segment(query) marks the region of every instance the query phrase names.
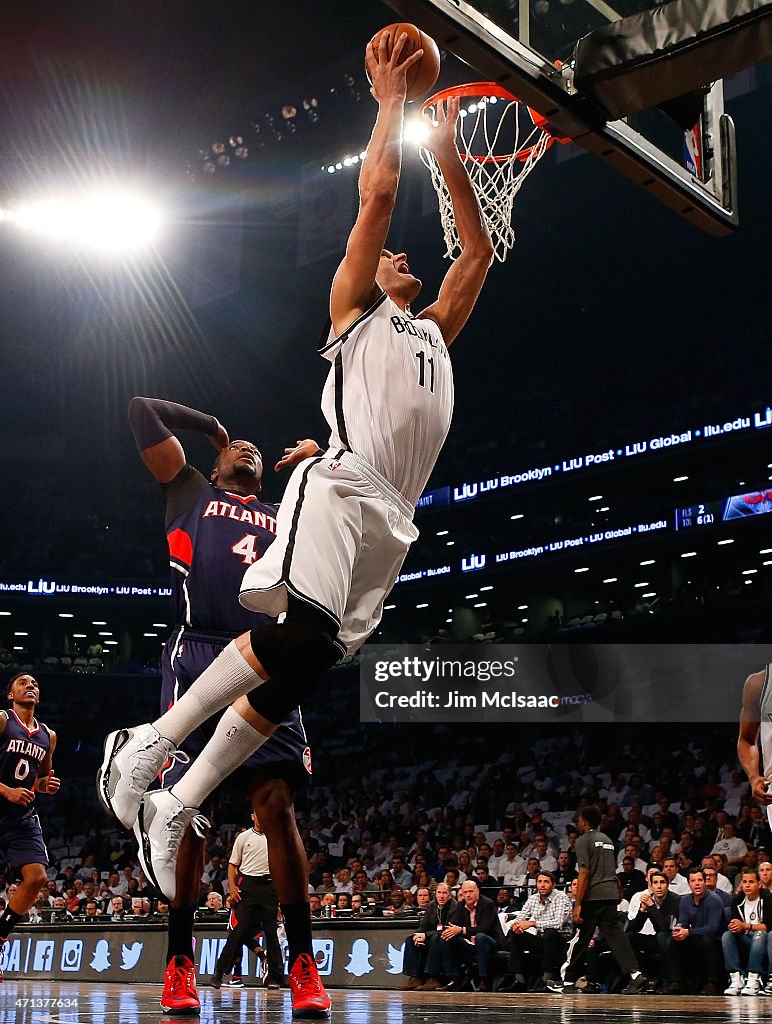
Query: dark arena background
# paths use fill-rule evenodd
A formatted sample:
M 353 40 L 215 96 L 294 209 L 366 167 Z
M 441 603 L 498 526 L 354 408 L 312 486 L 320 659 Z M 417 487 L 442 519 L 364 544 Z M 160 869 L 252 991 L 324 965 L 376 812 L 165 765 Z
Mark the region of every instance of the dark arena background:
M 58 732 L 59 795 L 37 800 L 57 891 L 90 855 L 104 882 L 111 868 L 137 867 L 134 843 L 101 813 L 93 784 L 107 731 L 157 716 L 161 648 L 171 630 L 168 560 L 158 488 L 139 460 L 126 416 L 134 394 L 170 399 L 216 415 L 234 437 L 250 437 L 265 455 L 265 499 L 279 502 L 286 479 L 270 468 L 299 437 L 328 441 L 318 401 L 327 366 L 314 352 L 326 319 L 330 284 L 356 213 L 357 174 L 376 112 L 362 64 L 367 39 L 400 16 L 384 2 L 236 4 L 8 0 L 0 14 L 0 472 L 0 665 L 4 680 L 24 669 L 41 683 L 40 718 Z M 770 375 L 769 263 L 772 68 L 766 59 L 726 77 L 723 96 L 737 134 L 739 225 L 721 238 L 704 233 L 575 143 L 552 147 L 515 200 L 516 245 L 505 263 L 495 263 L 471 320 L 453 349 L 457 399 L 451 432 L 415 516 L 420 532 L 389 600 L 375 642 L 386 644 L 763 644 L 772 642 L 772 382 Z M 667 803 L 677 832 L 696 833 L 707 853 L 728 814 L 744 827 L 753 805 L 736 756 L 737 722 L 603 725 L 360 723 L 357 661 L 333 668 L 303 714 L 313 751 L 313 780 L 295 806 L 314 874 L 356 858 L 369 832 L 384 856 L 414 846 L 419 829 L 458 852 L 510 834 L 530 846 L 543 818 L 556 849 L 568 849 L 575 812 L 584 801 L 641 808 L 650 824 L 657 804 Z M 523 1017 L 570 1023 L 585 1018 L 750 1020 L 769 1013 L 772 1000 L 727 996 L 666 995 L 621 996 L 613 971 L 598 971 L 599 994 L 511 993 L 502 953 L 494 992 L 405 992 L 401 956 L 418 919 L 391 913 L 380 891 L 374 917 L 317 920 L 314 940 L 338 1021 L 392 1023 Z M 0 1021 L 139 1022 L 158 1016 L 164 925 L 154 903 L 151 918 L 122 924 L 55 923 L 45 907 L 5 945 Z M 431 302 L 447 267 L 436 197 L 415 146 L 406 142 L 402 181 L 388 245 L 405 251 Z M 52 224 L 28 209 L 45 197 L 107 186 L 144 197 L 160 213 L 154 245 L 113 252 L 117 228 L 107 222 Z M 289 993 L 264 990 L 252 957 L 245 991 L 207 988 L 224 922 L 204 914 L 196 928 L 202 1022 L 289 1021 Z M 210 837 L 210 854 L 226 857 L 235 831 L 250 823 L 244 794 L 225 788 Z M 533 0 L 530 10 L 581 35 L 580 0 Z M 443 47 L 439 87 L 480 77 Z M 183 436 L 188 460 L 208 473 L 214 452 L 200 436 Z M 757 862 L 772 857 L 772 836 L 767 828 L 745 839 Z M 474 5 L 499 20 L 522 13 L 526 3 Z M 621 17 L 651 6 L 633 1 L 616 5 Z M 744 675 L 766 667 L 751 655 Z

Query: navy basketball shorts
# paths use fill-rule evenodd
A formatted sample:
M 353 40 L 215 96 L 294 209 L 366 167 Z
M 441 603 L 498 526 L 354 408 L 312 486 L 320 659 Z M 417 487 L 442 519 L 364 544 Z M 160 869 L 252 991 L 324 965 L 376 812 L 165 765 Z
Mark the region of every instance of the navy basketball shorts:
M 233 638 L 179 627 L 167 641 L 162 654 L 162 682 L 160 708 L 162 715 L 185 693 L 191 684 L 215 659 Z M 257 770 L 273 778 L 284 779 L 293 791 L 308 785 L 312 775 L 311 754 L 299 709 L 295 709 L 281 723 L 267 742 L 244 762 L 243 769 Z M 213 733 L 221 714 L 217 713 L 185 739 L 180 747 L 192 760 L 201 752 Z M 188 765 L 178 761 L 162 769 L 161 782 L 164 787 L 170 787 L 184 775 Z
M 41 864 L 47 867 L 49 863 L 49 855 L 45 844 L 39 819 L 36 811 L 28 811 L 18 817 L 9 816 L 0 818 L 0 850 L 4 851 L 6 860 L 11 868 L 19 868 L 29 864 Z

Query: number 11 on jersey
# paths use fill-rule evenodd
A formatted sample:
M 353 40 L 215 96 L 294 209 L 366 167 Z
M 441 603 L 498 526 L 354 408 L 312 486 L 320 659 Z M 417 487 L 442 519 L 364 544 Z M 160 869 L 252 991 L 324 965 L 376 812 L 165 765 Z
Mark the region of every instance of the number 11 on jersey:
M 421 388 L 426 387 L 425 378 L 426 363 L 429 367 L 429 389 L 431 393 L 434 393 L 435 372 L 434 367 L 434 356 L 426 357 L 425 351 L 420 351 L 415 354 L 419 362 L 419 376 L 418 383 Z

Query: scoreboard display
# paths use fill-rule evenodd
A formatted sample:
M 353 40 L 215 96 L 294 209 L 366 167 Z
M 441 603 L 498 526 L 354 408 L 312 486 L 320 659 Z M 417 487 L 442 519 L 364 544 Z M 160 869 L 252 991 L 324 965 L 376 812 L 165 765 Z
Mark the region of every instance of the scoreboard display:
M 681 530 L 714 525 L 718 523 L 735 519 L 761 515 L 772 512 L 772 490 L 764 490 L 726 497 L 723 499 L 699 503 L 675 509 L 675 530 Z
M 723 499 L 695 504 L 675 509 L 675 527 L 677 531 L 692 528 L 706 526 L 712 526 L 723 521 L 726 502 Z

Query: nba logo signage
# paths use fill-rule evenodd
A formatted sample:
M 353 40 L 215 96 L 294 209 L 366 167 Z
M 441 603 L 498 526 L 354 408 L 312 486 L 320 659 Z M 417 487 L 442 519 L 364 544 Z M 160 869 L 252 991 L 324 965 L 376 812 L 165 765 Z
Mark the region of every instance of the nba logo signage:
M 699 122 L 690 130 L 684 133 L 684 161 L 686 170 L 697 179 L 702 180 L 702 145 L 700 124 Z

